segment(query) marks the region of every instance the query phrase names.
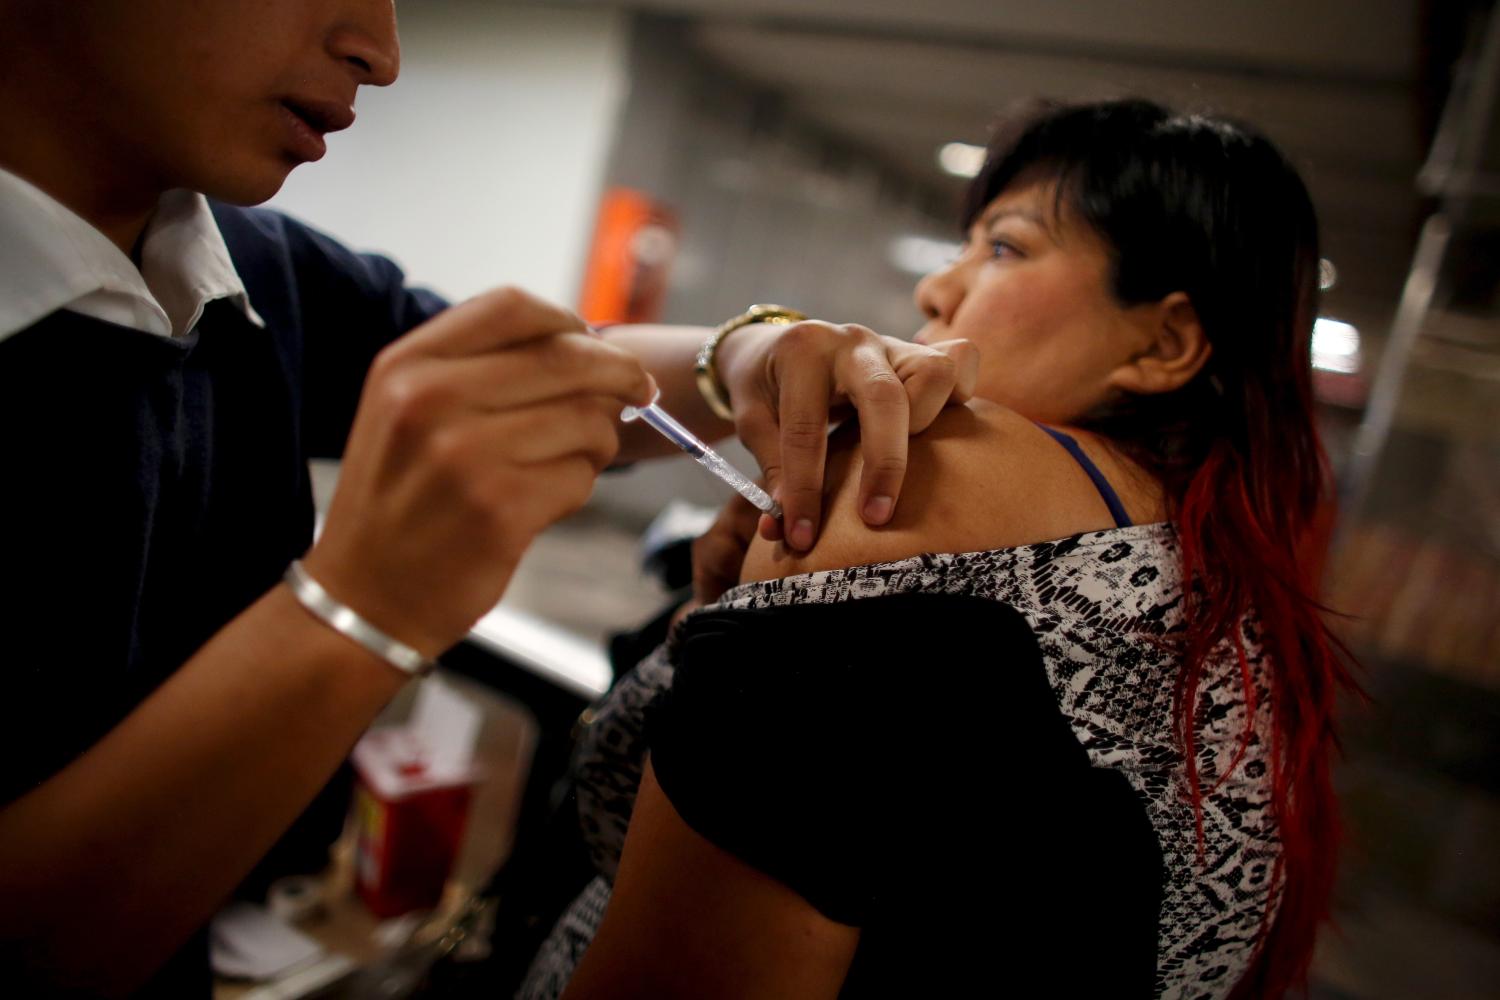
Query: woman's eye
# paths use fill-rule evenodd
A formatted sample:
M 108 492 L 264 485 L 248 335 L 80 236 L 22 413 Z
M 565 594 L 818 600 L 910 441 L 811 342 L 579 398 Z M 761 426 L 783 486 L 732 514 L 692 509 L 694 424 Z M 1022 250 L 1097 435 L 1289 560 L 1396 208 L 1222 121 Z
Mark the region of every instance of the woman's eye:
M 990 244 L 992 257 L 997 259 L 1019 254 L 1020 252 L 1013 244 L 1001 239 L 991 239 Z

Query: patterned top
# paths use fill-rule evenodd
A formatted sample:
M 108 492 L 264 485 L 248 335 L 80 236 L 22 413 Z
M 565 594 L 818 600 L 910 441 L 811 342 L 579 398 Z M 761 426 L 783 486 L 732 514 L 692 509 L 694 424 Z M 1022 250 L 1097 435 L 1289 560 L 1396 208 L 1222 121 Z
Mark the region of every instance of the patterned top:
M 1269 764 L 1270 700 L 1256 624 L 1248 622 L 1241 628 L 1255 695 L 1255 718 L 1246 740 L 1248 713 L 1238 656 L 1227 646 L 1206 670 L 1200 687 L 1196 736 L 1203 828 L 1201 851 L 1188 792 L 1184 758 L 1174 738 L 1173 690 L 1179 663 L 1164 640 L 1184 629 L 1179 550 L 1170 524 L 1158 523 L 1084 533 L 1061 540 L 973 553 L 930 555 L 743 585 L 726 592 L 715 610 L 835 603 L 902 593 L 962 594 L 997 600 L 1019 610 L 1035 632 L 1056 703 L 1094 767 L 1118 770 L 1141 798 L 1159 842 L 1166 874 L 1158 923 L 1156 994 L 1169 999 L 1226 997 L 1253 957 L 1267 913 L 1272 875 L 1280 850 L 1272 813 Z M 597 927 L 621 851 L 645 752 L 643 721 L 647 705 L 672 682 L 670 639 L 616 686 L 599 706 L 575 758 L 580 819 L 600 877 L 586 889 L 543 946 L 518 997 L 558 996 Z

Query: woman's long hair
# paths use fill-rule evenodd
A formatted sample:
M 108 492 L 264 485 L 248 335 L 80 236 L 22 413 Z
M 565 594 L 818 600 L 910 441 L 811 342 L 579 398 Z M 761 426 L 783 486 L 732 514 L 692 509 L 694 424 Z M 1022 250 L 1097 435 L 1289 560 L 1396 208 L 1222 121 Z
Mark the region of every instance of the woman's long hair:
M 1319 517 L 1329 511 L 1330 476 L 1314 421 L 1310 363 L 1311 329 L 1317 311 L 1319 250 L 1316 215 L 1302 180 L 1272 144 L 1254 130 L 1216 117 L 1176 114 L 1149 101 L 1129 100 L 1075 106 L 1039 105 L 996 132 L 985 167 L 970 187 L 965 206 L 965 229 L 1009 184 L 1054 181 L 1060 210 L 1072 212 L 1100 235 L 1112 250 L 1114 294 L 1123 305 L 1154 302 L 1177 290 L 1186 293 L 1212 346 L 1210 362 L 1188 385 L 1169 394 L 1123 398 L 1084 420 L 1161 478 L 1181 549 L 1186 619 L 1173 704 L 1201 839 L 1202 790 L 1195 739 L 1204 671 L 1225 647 L 1235 651 L 1241 664 L 1251 733 L 1257 690 L 1245 660 L 1243 625 L 1257 618 L 1264 625 L 1257 636 L 1268 658 L 1272 724 L 1272 802 L 1283 853 L 1270 898 L 1281 902 L 1237 995 L 1278 995 L 1305 978 L 1318 925 L 1328 914 L 1340 830 L 1330 777 L 1334 703 L 1340 687 L 1352 685 L 1343 648 L 1329 632 L 1315 597 Z

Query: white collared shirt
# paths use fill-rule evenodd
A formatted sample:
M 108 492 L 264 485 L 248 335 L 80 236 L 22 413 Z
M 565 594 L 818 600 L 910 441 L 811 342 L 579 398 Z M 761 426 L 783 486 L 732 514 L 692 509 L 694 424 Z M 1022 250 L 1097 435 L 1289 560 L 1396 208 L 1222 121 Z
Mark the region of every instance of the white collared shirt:
M 62 308 L 163 337 L 182 337 L 193 329 L 208 302 L 227 297 L 257 326 L 265 325 L 252 306 L 204 195 L 178 189 L 163 194 L 144 234 L 140 269 L 105 235 L 55 199 L 10 172 L 0 169 L 0 342 Z

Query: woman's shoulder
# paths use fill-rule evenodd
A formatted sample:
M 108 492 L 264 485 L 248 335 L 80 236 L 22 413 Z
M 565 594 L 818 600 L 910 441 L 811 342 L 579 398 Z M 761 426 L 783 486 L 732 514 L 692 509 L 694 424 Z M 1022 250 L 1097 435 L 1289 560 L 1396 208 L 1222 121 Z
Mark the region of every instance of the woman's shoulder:
M 1106 505 L 1079 463 L 1036 423 L 1005 407 L 979 400 L 944 411 L 927 430 L 911 438 L 905 484 L 893 519 L 883 528 L 871 529 L 861 519 L 856 505 L 862 462 L 856 428 L 841 431 L 830 440 L 824 504 L 824 522 L 817 544 L 807 553 L 797 553 L 780 544 L 757 539 L 747 553 L 740 579 L 744 582 L 895 560 L 927 552 L 967 552 L 1014 547 L 1116 526 Z M 1139 474 L 1095 440 L 1079 434 L 1084 449 L 1125 498 L 1133 514 L 1150 511 L 1150 484 L 1141 483 Z

